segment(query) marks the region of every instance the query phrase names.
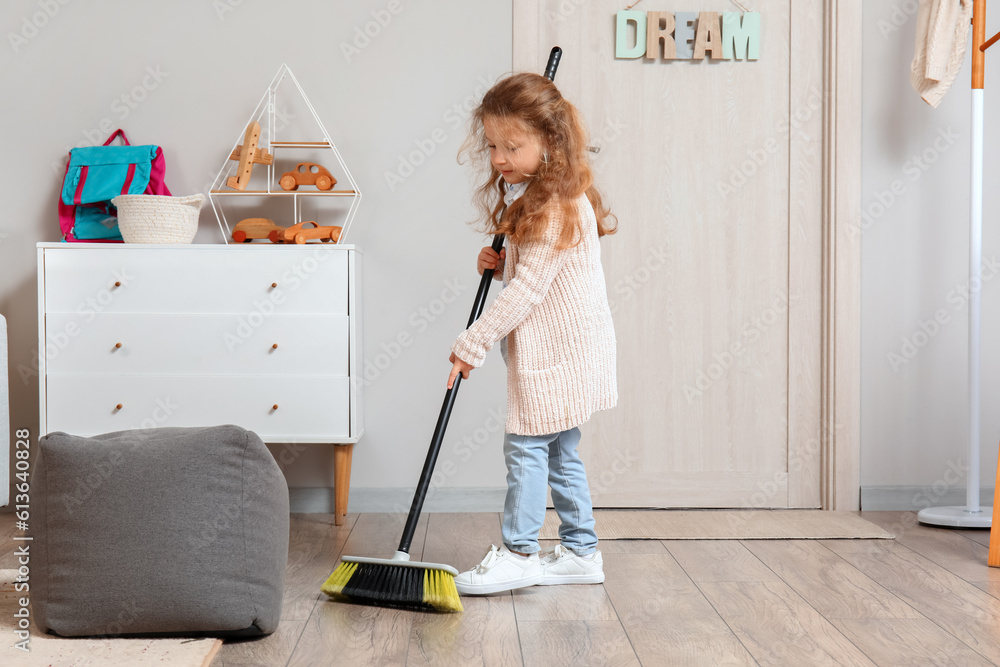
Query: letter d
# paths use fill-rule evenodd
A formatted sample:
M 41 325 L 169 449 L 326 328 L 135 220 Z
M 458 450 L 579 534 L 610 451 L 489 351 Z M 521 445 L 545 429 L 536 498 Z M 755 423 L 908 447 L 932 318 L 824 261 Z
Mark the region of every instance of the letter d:
M 634 10 L 619 10 L 616 15 L 616 48 L 615 57 L 634 59 L 643 56 L 646 51 L 646 41 L 647 21 L 646 12 Z M 636 41 L 634 47 L 628 48 L 628 26 L 630 22 L 635 24 Z

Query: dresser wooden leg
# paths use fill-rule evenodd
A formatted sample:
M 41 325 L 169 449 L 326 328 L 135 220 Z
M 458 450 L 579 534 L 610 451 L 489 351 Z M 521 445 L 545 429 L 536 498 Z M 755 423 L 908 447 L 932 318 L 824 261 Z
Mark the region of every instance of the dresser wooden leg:
M 354 444 L 334 445 L 335 488 L 335 526 L 343 525 L 346 517 L 349 493 L 351 472 L 351 465 Z
M 988 565 L 991 567 L 1000 567 L 1000 506 L 1000 470 L 1000 464 L 998 464 L 993 504 L 991 529 L 990 536 L 988 554 Z

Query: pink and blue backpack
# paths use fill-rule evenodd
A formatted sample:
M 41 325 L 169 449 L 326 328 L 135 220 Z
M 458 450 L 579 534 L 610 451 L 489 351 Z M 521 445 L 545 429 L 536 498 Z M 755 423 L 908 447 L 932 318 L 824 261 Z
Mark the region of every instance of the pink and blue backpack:
M 118 129 L 101 146 L 81 147 L 71 149 L 58 207 L 60 227 L 65 242 L 122 242 L 117 219 L 117 211 L 110 200 L 120 194 L 135 194 L 172 195 L 164 182 L 165 162 L 161 147 L 154 145 L 131 146 L 122 129 Z M 109 145 L 118 136 L 122 137 L 123 145 Z

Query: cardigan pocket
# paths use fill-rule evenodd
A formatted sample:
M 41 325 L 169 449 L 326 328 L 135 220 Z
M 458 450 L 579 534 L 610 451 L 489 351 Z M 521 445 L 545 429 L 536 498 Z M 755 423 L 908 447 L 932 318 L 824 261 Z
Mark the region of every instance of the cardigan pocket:
M 557 340 L 544 336 L 542 331 L 534 330 L 530 332 L 515 332 L 516 363 L 518 372 L 541 372 L 562 366 L 572 355 L 572 349 L 579 343 L 576 333 L 561 340 Z
M 581 319 L 562 329 L 563 335 L 557 338 L 552 337 L 544 327 L 532 326 L 527 321 L 507 336 L 513 336 L 516 353 L 516 365 L 518 371 L 538 372 L 552 369 L 569 364 L 580 363 L 580 357 L 588 347 L 597 329 L 594 323 Z
M 517 374 L 516 391 L 518 410 L 525 424 L 530 424 L 535 431 L 543 433 L 553 433 L 571 428 L 586 421 L 590 413 L 587 407 L 586 390 L 575 368 L 571 364 L 565 363 L 548 369 L 533 371 L 523 371 Z
M 566 397 L 571 386 L 577 384 L 580 378 L 573 378 L 573 369 L 565 362 L 556 366 L 539 370 L 521 370 L 516 377 L 522 399 L 528 401 L 548 404 Z

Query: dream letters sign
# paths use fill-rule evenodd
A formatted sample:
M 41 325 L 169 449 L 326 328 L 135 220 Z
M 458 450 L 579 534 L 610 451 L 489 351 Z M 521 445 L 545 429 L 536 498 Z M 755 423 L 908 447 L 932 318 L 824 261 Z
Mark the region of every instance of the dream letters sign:
M 662 55 L 663 60 L 702 60 L 707 56 L 714 60 L 757 60 L 759 56 L 761 16 L 759 12 L 699 12 L 675 12 L 622 10 L 617 12 L 616 33 L 616 58 L 633 59 L 644 57 L 655 60 Z M 632 46 L 629 37 L 629 23 L 635 24 L 635 42 Z

